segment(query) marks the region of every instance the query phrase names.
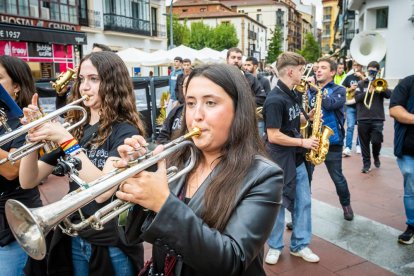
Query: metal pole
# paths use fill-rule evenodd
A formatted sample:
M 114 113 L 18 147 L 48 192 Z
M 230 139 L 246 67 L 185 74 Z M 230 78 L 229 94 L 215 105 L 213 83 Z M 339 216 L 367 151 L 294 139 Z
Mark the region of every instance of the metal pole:
M 172 13 L 173 7 L 173 0 L 171 0 L 170 7 L 170 49 L 172 49 L 174 44 L 173 41 L 173 11 Z

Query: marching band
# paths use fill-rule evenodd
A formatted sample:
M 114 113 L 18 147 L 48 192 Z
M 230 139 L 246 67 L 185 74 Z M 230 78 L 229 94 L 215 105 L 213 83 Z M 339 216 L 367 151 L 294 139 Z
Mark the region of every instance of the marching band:
M 177 82 L 175 72 L 171 83 L 175 91 L 182 91 L 182 101 L 174 136 L 168 137 L 153 150 L 153 141 L 148 142 L 143 121 L 136 107 L 132 82 L 125 64 L 117 55 L 109 51 L 92 52 L 84 57 L 77 68 L 62 73 L 52 85 L 61 99 L 68 102 L 50 114 L 42 114 L 29 66 L 19 58 L 0 56 L 1 119 L 0 149 L 0 257 L 7 253 L 10 258 L 0 258 L 0 266 L 9 268 L 1 271 L 1 275 L 35 275 L 35 266 L 43 262 L 39 275 L 264 275 L 263 260 L 270 265 L 276 264 L 282 255 L 285 208 L 292 213 L 292 234 L 289 253 L 310 262 L 319 262 L 320 258 L 309 248 L 311 241 L 311 184 L 314 167 L 324 162 L 335 185 L 346 221 L 354 218 L 347 181 L 342 172 L 342 157 L 351 156 L 355 123 L 358 128 L 358 142 L 362 150 L 362 173 L 369 173 L 371 166 L 371 145 L 375 168 L 381 167 L 380 152 L 383 140 L 384 100 L 391 98 L 394 107 L 391 116 L 407 125 L 407 116 L 413 113 L 413 92 L 405 98 L 410 106 L 401 108 L 406 87 L 397 86 L 398 98 L 394 98 L 381 72 L 380 63 L 385 54 L 382 49 L 367 58 L 354 50 L 352 70 L 336 62 L 334 56 L 322 57 L 312 65 L 299 54 L 284 51 L 278 58 L 272 76 L 277 78 L 271 91 L 265 94 L 256 76 L 241 69 L 241 50 L 232 47 L 228 54 L 228 63 L 199 66 L 186 71 L 185 80 Z M 38 186 L 51 174 L 68 177 L 69 192 L 57 202 L 42 207 Z M 412 199 L 406 206 L 408 228 L 398 239 L 401 244 L 412 244 L 414 240 Z M 402 171 L 412 160 L 412 145 L 402 139 L 398 163 Z M 144 264 L 143 241 L 152 243 L 152 258 Z M 11 113 L 6 103 L 12 101 L 23 113 Z M 350 50 L 357 49 L 363 37 L 356 37 Z M 413 181 L 412 173 L 404 175 L 404 181 Z M 270 250 L 264 256 L 263 247 L 267 241 Z M 170 124 L 165 124 L 166 133 L 172 133 Z M 414 197 L 411 191 L 404 191 L 408 199 Z M 412 122 L 406 133 L 412 137 Z M 252 82 L 259 88 L 255 92 Z

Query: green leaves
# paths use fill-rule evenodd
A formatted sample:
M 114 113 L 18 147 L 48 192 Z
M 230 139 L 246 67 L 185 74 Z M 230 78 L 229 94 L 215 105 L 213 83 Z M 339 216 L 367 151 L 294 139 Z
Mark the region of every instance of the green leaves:
M 268 63 L 273 63 L 282 52 L 283 44 L 283 33 L 280 27 L 276 25 L 275 28 L 275 32 L 274 30 L 273 36 L 269 45 L 268 56 L 267 54 L 266 61 Z
M 321 50 L 319 44 L 311 33 L 307 33 L 305 37 L 305 39 L 304 46 L 302 50 L 297 52 L 300 54 L 305 58 L 307 62 L 311 63 L 317 61 L 318 59 L 321 55 Z
M 202 21 L 191 23 L 190 28 L 187 27 L 187 20 L 185 20 L 184 24 L 179 23 L 178 19 L 175 15 L 173 18 L 173 35 L 174 45 L 184 45 L 192 48 L 198 50 L 208 47 L 213 49 L 219 51 L 233 47 L 237 47 L 239 40 L 234 25 L 230 23 L 223 23 L 214 28 L 207 25 Z M 170 40 L 169 29 L 169 22 L 167 22 L 168 38 Z

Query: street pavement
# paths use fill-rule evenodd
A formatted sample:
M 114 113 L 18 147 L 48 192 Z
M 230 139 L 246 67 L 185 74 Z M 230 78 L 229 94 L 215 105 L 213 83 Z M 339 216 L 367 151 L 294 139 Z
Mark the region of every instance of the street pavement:
M 393 138 L 393 120 L 388 116 L 388 106 L 385 113 L 387 118 L 384 128 L 384 141 L 381 153 L 381 168 L 377 169 L 372 165 L 371 173 L 365 174 L 361 173 L 362 164 L 361 155 L 353 152 L 352 156 L 343 159 L 343 171 L 348 183 L 351 195 L 351 202 L 356 218 L 350 222 L 343 219 L 342 211 L 334 185 L 330 178 L 326 168 L 323 164 L 316 167 L 312 184 L 313 199 L 312 203 L 313 237 L 310 247 L 322 259 L 318 264 L 308 263 L 301 259 L 289 254 L 289 247 L 290 231 L 285 231 L 285 247 L 277 265 L 264 265 L 267 275 L 371 275 L 375 276 L 390 275 L 414 275 L 414 245 L 402 245 L 397 243 L 397 236 L 406 229 L 403 202 L 403 184 L 401 175 L 392 152 Z M 45 183 L 40 186 L 42 197 L 45 204 L 56 201 L 66 193 L 68 188 L 64 178 L 50 176 Z M 145 243 L 145 259 L 151 258 L 151 245 Z M 265 245 L 265 253 L 269 249 Z

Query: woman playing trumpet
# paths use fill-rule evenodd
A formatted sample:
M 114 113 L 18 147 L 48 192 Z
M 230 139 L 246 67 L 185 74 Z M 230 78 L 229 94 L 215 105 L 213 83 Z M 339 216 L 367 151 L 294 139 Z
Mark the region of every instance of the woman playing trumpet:
M 43 156 L 38 162 L 36 152 L 23 158 L 21 162 L 21 184 L 23 188 L 31 188 L 37 186 L 41 180 L 52 173 L 59 157 L 65 154 L 75 155 L 82 161 L 82 168 L 79 172 L 79 177 L 86 182 L 94 180 L 113 169 L 113 161 L 119 160 L 117 148 L 128 136 L 139 134 L 144 135 L 144 129 L 135 105 L 135 99 L 131 79 L 123 62 L 116 54 L 109 52 L 90 53 L 82 59 L 77 77 L 69 100 L 73 101 L 87 95 L 90 99 L 82 104 L 88 111 L 88 124 L 75 130 L 73 135 L 66 130 L 61 124 L 52 122 L 43 124 L 30 132 L 28 138 L 32 143 L 45 140 L 54 142 L 60 146 L 57 150 Z M 132 275 L 142 266 L 143 258 L 142 245 L 137 244 L 133 245 L 127 244 L 121 238 L 122 232 L 115 221 L 105 225 L 104 230 L 100 231 L 89 229 L 80 232 L 78 237 L 70 237 L 62 234 L 59 228 L 54 231 L 48 258 L 49 263 L 48 274 L 101 275 Z M 99 197 L 93 202 L 81 209 L 83 215 L 87 217 L 109 202 L 114 190 L 112 190 Z M 81 114 L 77 110 L 68 113 L 66 120 L 70 122 L 79 121 Z M 29 118 L 32 113 L 36 113 L 38 109 L 34 101 L 29 107 L 24 109 L 25 118 Z M 79 187 L 72 181 L 69 186 L 71 192 Z
M 192 172 L 167 185 L 166 161 L 160 161 L 156 172 L 142 171 L 133 178 L 127 179 L 116 194 L 118 198 L 138 204 L 130 214 L 127 226 L 127 236 L 153 244 L 152 262 L 147 264 L 145 274 L 152 270 L 153 275 L 173 275 L 237 275 L 264 275 L 263 264 L 263 246 L 271 230 L 280 206 L 283 177 L 282 171 L 277 165 L 265 158 L 256 126 L 254 99 L 251 95 L 249 85 L 238 69 L 231 65 L 215 64 L 194 69 L 188 78 L 182 134 L 196 127 L 201 130 L 201 135 L 192 138 L 196 152 L 196 164 Z M 135 149 L 140 150 L 146 143 L 142 136 L 134 136 L 118 149 L 124 160 L 116 165 L 122 167 L 128 159 L 128 153 Z M 189 148 L 173 157 L 171 163 L 179 167 L 188 161 Z M 155 151 L 161 151 L 163 146 L 159 146 Z
M 27 260 L 27 254 L 23 251 L 15 240 L 10 230 L 5 216 L 4 209 L 5 204 L 8 199 L 16 199 L 30 208 L 41 206 L 40 194 L 36 186 L 26 190 L 20 189 L 19 178 L 19 162 L 12 164 L 8 162 L 0 166 L 0 263 L 0 270 L 2 275 L 23 275 L 23 269 Z M 18 58 L 7 56 L 0 56 L 0 83 L 15 102 L 21 107 L 27 106 L 35 90 L 34 80 L 29 67 L 25 62 Z M 25 141 L 23 136 L 1 146 L 0 152 L 0 159 L 6 158 L 9 153 L 22 146 Z M 10 128 L 14 130 L 20 126 L 19 118 L 10 118 L 6 121 Z M 4 124 L 0 128 L 0 135 L 4 134 L 6 130 Z

